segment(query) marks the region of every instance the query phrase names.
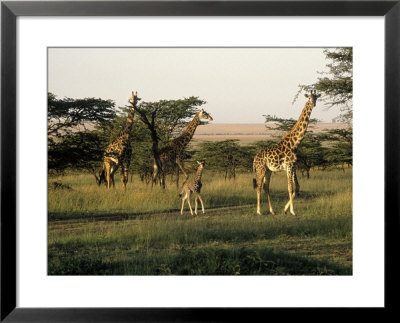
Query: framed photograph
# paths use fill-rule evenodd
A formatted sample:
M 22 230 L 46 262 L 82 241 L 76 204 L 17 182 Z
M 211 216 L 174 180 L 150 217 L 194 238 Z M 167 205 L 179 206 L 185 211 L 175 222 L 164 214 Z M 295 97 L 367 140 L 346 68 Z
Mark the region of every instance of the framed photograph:
M 37 2 L 2 1 L 1 10 L 1 320 L 6 322 L 33 321 L 71 322 L 98 321 L 236 321 L 239 314 L 253 315 L 274 309 L 359 308 L 394 309 L 393 289 L 398 286 L 393 255 L 398 241 L 398 142 L 400 7 L 399 1 L 146 1 Z

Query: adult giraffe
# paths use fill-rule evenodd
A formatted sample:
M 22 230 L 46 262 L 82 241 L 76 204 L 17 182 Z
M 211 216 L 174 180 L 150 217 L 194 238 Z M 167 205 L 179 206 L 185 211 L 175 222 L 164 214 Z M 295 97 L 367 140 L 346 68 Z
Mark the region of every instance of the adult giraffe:
M 114 181 L 114 175 L 119 167 L 121 170 L 121 179 L 123 192 L 125 191 L 128 180 L 128 175 L 132 152 L 130 140 L 135 110 L 137 103 L 140 99 L 138 98 L 137 93 L 132 92 L 132 95 L 129 100 L 131 105 L 126 122 L 119 134 L 105 149 L 103 160 L 103 170 L 99 178 L 105 179 L 108 190 L 112 185 L 115 186 Z
M 175 138 L 165 147 L 159 150 L 159 154 L 162 168 L 165 169 L 168 164 L 177 165 L 183 173 L 185 177 L 184 183 L 188 179 L 188 175 L 184 167 L 183 158 L 184 160 L 184 150 L 191 140 L 194 134 L 197 127 L 200 123 L 201 119 L 213 121 L 213 117 L 202 109 L 197 112 L 192 120 L 187 127 L 180 136 Z M 154 183 L 156 181 L 159 171 L 157 164 L 153 160 L 153 174 L 152 178 Z M 160 183 L 164 188 L 164 184 L 165 185 L 163 176 L 161 176 Z
M 317 100 L 320 96 L 315 90 L 304 96 L 308 99 L 302 111 L 298 120 L 291 130 L 286 133 L 278 143 L 267 148 L 261 149 L 254 158 L 253 165 L 253 169 L 255 176 L 253 183 L 257 191 L 257 214 L 261 216 L 260 207 L 260 201 L 261 187 L 264 181 L 263 189 L 266 193 L 269 206 L 270 213 L 274 214 L 271 203 L 269 191 L 270 180 L 272 172 L 286 171 L 287 173 L 289 200 L 284 209 L 284 213 L 290 206 L 290 213 L 294 216 L 293 200 L 296 194 L 294 189 L 296 180 L 296 171 L 297 149 L 304 137 L 309 123 L 312 110 L 316 105 Z

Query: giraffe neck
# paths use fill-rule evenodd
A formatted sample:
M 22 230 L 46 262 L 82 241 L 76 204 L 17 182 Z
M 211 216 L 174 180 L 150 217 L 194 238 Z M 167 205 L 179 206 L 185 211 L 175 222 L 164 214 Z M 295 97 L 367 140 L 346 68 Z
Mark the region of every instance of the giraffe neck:
M 298 120 L 291 130 L 280 140 L 285 142 L 289 145 L 291 149 L 297 149 L 304 137 L 310 120 L 310 117 L 313 107 L 312 103 L 309 101 L 307 101 Z
M 173 141 L 177 142 L 181 142 L 183 146 L 183 147 L 187 145 L 189 143 L 193 136 L 197 127 L 200 123 L 199 113 L 196 113 L 195 117 L 193 119 L 189 124 L 183 133 Z
M 202 173 L 203 171 L 203 167 L 199 166 L 201 167 L 198 167 L 198 168 L 195 175 L 195 181 L 198 182 L 201 180 Z
M 107 146 L 104 153 L 104 157 L 112 157 L 119 160 L 123 156 L 130 158 L 131 153 L 130 144 L 131 130 L 133 125 L 134 113 L 134 107 L 135 106 L 131 107 L 127 118 L 124 126 L 120 131 L 118 136 Z
M 131 107 L 127 118 L 124 126 L 120 132 L 120 137 L 126 135 L 127 135 L 129 138 L 131 134 L 131 130 L 133 125 L 134 115 L 134 111 L 135 111 L 133 107 Z

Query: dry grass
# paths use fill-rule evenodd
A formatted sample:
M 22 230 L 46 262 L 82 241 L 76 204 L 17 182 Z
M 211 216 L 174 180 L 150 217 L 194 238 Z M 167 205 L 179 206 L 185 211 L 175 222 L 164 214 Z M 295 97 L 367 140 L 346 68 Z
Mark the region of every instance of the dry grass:
M 256 198 L 252 183 L 252 174 L 240 174 L 235 181 L 226 181 L 210 171 L 204 173 L 202 194 L 206 208 L 206 215 L 191 216 L 187 208 L 183 216 L 179 212 L 180 204 L 179 191 L 172 182 L 164 192 L 159 186 L 152 189 L 136 179 L 129 183 L 125 195 L 120 190 L 120 182 L 116 183 L 116 188 L 110 191 L 103 187 L 98 187 L 91 176 L 75 174 L 49 180 L 61 181 L 72 189 L 49 188 L 48 262 L 50 275 L 352 275 L 352 170 L 313 171 L 309 180 L 300 176 L 301 193 L 295 200 L 296 217 L 282 214 L 282 209 L 288 200 L 285 173 L 274 174 L 271 181 L 271 196 L 276 215 L 268 215 L 265 195 L 262 201 L 263 216 L 257 216 L 255 204 Z

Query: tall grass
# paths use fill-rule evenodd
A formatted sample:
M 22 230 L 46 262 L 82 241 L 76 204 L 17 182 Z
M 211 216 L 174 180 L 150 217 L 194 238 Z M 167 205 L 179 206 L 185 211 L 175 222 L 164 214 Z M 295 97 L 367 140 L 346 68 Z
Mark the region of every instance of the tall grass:
M 73 174 L 59 178 L 53 178 L 49 181 L 60 181 L 72 189 L 49 189 L 49 228 L 48 232 L 49 258 L 49 275 L 90 275 L 94 274 L 131 275 L 166 275 L 170 274 L 185 275 L 252 275 L 304 275 L 333 274 L 348 275 L 352 273 L 352 178 L 351 169 L 313 172 L 310 179 L 300 178 L 301 192 L 294 202 L 297 217 L 280 213 L 288 199 L 285 174 L 273 174 L 271 185 L 272 202 L 277 215 L 256 216 L 255 211 L 256 198 L 251 174 L 240 174 L 235 181 L 227 181 L 209 172 L 204 172 L 202 194 L 206 209 L 206 215 L 191 216 L 187 207 L 182 217 L 179 212 L 181 201 L 175 183 L 169 183 L 166 190 L 156 187 L 147 186 L 138 180 L 128 183 L 126 194 L 120 191 L 120 184 L 116 183 L 116 188 L 109 191 L 104 187 L 98 187 L 90 176 Z M 266 215 L 267 205 L 263 196 L 262 210 Z
M 116 181 L 116 188 L 108 190 L 103 186 L 97 186 L 92 176 L 80 174 L 82 175 L 70 175 L 49 179 L 49 182 L 57 181 L 69 186 L 72 190 L 62 189 L 48 189 L 48 210 L 50 214 L 50 218 L 74 213 L 83 214 L 138 214 L 168 211 L 176 211 L 180 209 L 181 203 L 179 196 L 180 191 L 173 182 L 169 182 L 165 191 L 158 186 L 147 185 L 136 178 L 129 182 L 125 193 L 121 192 L 120 182 Z M 251 204 L 255 203 L 255 192 L 252 186 L 252 174 L 239 174 L 235 180 L 226 180 L 215 174 L 205 171 L 203 177 L 202 197 L 207 208 L 212 208 Z M 344 172 L 337 170 L 331 171 L 316 171 L 310 179 L 300 179 L 303 198 L 318 197 L 324 199 L 338 192 L 343 192 L 342 188 L 351 193 L 351 170 Z M 283 208 L 280 204 L 284 204 L 288 197 L 285 173 L 273 174 L 270 186 L 273 206 Z M 295 206 L 299 203 L 296 197 Z

